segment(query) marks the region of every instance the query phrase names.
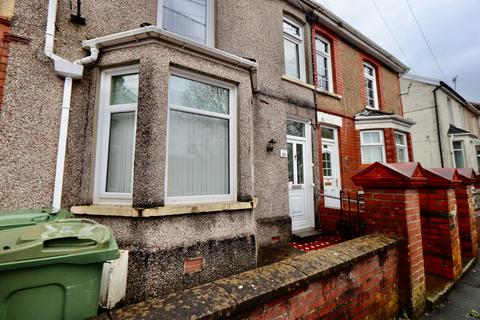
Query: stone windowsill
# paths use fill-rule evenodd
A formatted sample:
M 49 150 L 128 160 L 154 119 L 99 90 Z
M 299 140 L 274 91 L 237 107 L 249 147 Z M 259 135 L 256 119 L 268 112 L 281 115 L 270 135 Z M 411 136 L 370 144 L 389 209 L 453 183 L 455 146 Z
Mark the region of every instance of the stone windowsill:
M 322 90 L 315 87 L 314 85 L 307 83 L 304 81 L 288 75 L 282 75 L 282 79 L 284 80 L 309 89 L 313 90 L 318 93 L 324 95 L 331 97 L 332 97 L 339 100 L 342 99 L 342 96 L 337 94 Z
M 145 209 L 128 206 L 91 205 L 85 206 L 73 206 L 70 211 L 77 215 L 90 215 L 105 216 L 128 217 L 140 218 L 145 217 L 154 217 L 202 213 L 232 211 L 256 209 L 258 198 L 254 198 L 252 202 L 237 202 L 215 203 L 194 204 L 184 205 L 169 205 L 162 207 L 158 207 Z

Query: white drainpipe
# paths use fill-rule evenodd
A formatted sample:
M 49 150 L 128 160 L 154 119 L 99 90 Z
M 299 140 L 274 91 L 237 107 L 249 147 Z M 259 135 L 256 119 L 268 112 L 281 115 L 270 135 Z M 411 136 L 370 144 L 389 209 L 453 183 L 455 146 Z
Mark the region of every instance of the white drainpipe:
M 61 204 L 64 172 L 66 149 L 68 130 L 71 96 L 73 79 L 81 79 L 83 74 L 83 65 L 94 62 L 98 58 L 99 50 L 97 47 L 90 47 L 91 55 L 87 57 L 77 60 L 73 63 L 59 56 L 54 53 L 55 26 L 57 10 L 57 0 L 50 0 L 48 6 L 47 26 L 45 36 L 45 47 L 44 52 L 54 63 L 54 69 L 57 74 L 65 78 L 62 104 L 61 109 L 61 117 L 58 142 L 56 167 L 54 191 L 52 207 L 55 209 L 61 209 Z

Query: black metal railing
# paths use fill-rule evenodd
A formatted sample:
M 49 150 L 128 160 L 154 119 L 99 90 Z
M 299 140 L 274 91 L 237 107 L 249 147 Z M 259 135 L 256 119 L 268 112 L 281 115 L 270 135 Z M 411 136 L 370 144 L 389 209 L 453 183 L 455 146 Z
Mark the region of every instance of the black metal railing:
M 365 234 L 365 227 L 364 214 L 365 206 L 363 193 L 346 191 L 341 190 L 339 197 L 323 194 L 319 194 L 324 198 L 334 199 L 339 201 L 339 208 L 330 208 L 339 210 L 338 214 L 339 214 L 337 226 L 337 231 L 346 239 L 352 239 L 361 236 Z

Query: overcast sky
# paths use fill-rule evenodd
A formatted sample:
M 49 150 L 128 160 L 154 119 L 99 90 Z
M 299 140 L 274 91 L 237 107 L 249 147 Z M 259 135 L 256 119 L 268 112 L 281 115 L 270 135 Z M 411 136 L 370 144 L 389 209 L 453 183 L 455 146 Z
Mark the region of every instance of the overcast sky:
M 412 7 L 440 65 L 448 84 L 452 86 L 452 78 L 458 74 L 457 91 L 468 100 L 480 102 L 480 0 L 409 0 Z M 443 79 L 437 67 L 408 8 L 406 0 L 376 0 L 377 4 L 407 57 L 405 58 L 385 26 L 372 0 L 316 0 L 344 20 L 359 30 L 412 68 L 412 73 L 438 79 Z

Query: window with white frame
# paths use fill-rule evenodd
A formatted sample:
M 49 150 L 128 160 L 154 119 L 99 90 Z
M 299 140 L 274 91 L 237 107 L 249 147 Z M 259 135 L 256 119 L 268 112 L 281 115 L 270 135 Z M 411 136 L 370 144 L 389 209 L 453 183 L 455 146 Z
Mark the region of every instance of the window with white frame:
M 284 70 L 285 74 L 304 81 L 306 80 L 305 73 L 305 63 L 304 44 L 303 27 L 299 24 L 291 19 L 284 17 L 283 20 L 283 28 L 284 50 Z
M 332 69 L 331 50 L 331 46 L 330 41 L 318 35 L 315 40 L 316 59 L 317 83 L 317 87 L 321 90 L 331 92 L 333 92 Z
M 399 132 L 395 132 L 396 154 L 397 152 L 397 162 L 401 163 L 404 162 L 408 162 L 409 159 L 407 141 L 407 137 L 405 133 Z
M 366 108 L 379 109 L 378 100 L 377 86 L 376 75 L 376 71 L 375 67 L 368 63 L 364 63 L 364 79 L 365 83 L 366 103 Z
M 169 107 L 168 116 L 167 167 L 166 178 L 166 203 L 188 203 L 226 201 L 235 201 L 236 170 L 235 119 L 236 106 L 235 104 L 236 88 L 232 85 L 194 74 L 175 70 L 170 74 L 168 100 Z
M 213 0 L 158 0 L 158 25 L 164 29 L 194 41 L 206 45 L 213 46 L 214 24 L 214 17 Z
M 384 136 L 382 130 L 371 130 L 367 131 L 361 131 L 360 135 L 361 149 L 361 153 L 362 163 L 365 164 L 377 162 L 385 162 L 385 155 Z
M 96 171 L 94 193 L 94 202 L 98 203 L 121 204 L 131 203 L 132 195 L 135 140 L 138 94 L 138 67 L 123 67 L 102 72 L 100 95 L 96 160 Z
M 452 143 L 453 147 L 453 151 L 455 166 L 457 168 L 465 168 L 465 156 L 464 152 L 463 143 L 462 141 L 453 141 Z

